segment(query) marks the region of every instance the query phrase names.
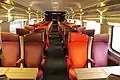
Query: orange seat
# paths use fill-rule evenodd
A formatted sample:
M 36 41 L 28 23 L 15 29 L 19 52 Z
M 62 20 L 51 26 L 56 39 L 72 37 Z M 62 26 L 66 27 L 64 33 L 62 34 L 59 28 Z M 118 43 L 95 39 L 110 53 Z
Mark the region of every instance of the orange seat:
M 48 26 L 40 26 L 37 28 L 46 28 L 47 30 Z
M 29 31 L 32 31 L 36 28 L 33 26 L 32 26 L 27 25 L 23 27 Z
M 81 34 L 77 32 L 72 32 L 68 35 L 71 35 L 69 36 L 68 47 L 68 52 L 67 65 L 69 73 L 69 76 L 71 80 L 75 80 L 76 78 L 76 74 L 74 73 L 74 69 L 77 68 L 81 68 L 86 67 L 87 59 L 87 54 L 88 40 L 88 36 L 84 34 Z

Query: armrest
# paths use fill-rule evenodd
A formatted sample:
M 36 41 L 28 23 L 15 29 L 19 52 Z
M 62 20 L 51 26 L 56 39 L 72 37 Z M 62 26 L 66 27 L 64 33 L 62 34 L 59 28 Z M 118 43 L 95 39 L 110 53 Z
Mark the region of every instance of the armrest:
M 16 65 L 18 65 L 23 62 L 23 60 L 25 59 L 21 58 L 16 62 Z
M 109 55 L 108 58 L 110 60 L 117 64 L 119 64 L 119 60 L 118 60 L 114 57 Z
M 70 59 L 69 56 L 65 56 L 67 64 L 68 69 L 71 65 L 72 64 Z
M 66 56 L 65 55 L 65 59 L 68 59 L 70 57 Z
M 42 56 L 41 66 L 43 66 L 44 65 L 46 60 L 46 56 Z
M 88 59 L 88 63 L 89 62 L 94 65 L 95 65 L 95 61 L 92 59 Z
M 46 56 L 42 56 L 42 59 L 46 59 Z

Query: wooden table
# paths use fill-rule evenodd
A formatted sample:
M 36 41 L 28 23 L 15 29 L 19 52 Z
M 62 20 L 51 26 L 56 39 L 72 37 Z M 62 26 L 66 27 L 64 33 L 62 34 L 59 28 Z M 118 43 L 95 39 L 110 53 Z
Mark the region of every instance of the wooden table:
M 112 66 L 110 67 L 104 67 L 90 68 L 85 68 L 75 69 L 75 71 L 77 75 L 77 80 L 89 80 L 92 79 L 90 80 L 95 79 L 105 79 L 111 74 L 115 74 L 120 75 L 120 66 Z
M 6 75 L 8 78 L 8 80 L 18 80 L 16 79 L 23 80 L 36 80 L 37 75 L 38 71 L 38 69 L 36 68 L 0 68 L 0 74 L 6 74 Z

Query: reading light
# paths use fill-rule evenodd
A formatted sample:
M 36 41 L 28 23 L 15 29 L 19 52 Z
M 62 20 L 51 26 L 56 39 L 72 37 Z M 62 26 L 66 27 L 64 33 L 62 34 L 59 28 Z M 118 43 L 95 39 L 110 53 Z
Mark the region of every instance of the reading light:
M 0 23 L 4 22 L 2 21 L 4 20 L 0 20 Z
M 106 4 L 102 2 L 100 3 L 100 7 L 104 7 Z

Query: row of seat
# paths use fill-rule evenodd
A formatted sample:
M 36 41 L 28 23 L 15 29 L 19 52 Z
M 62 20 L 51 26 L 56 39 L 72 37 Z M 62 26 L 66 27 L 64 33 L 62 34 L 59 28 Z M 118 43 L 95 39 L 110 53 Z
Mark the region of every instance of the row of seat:
M 109 39 L 107 34 L 97 35 L 94 36 L 93 40 L 94 41 L 89 44 L 93 44 L 92 45 L 91 47 L 88 43 L 89 43 L 89 38 L 87 35 L 78 33 L 71 33 L 70 37 L 71 36 L 69 43 L 68 41 L 68 56 L 67 60 L 68 68 L 70 76 L 71 79 L 73 80 L 77 77 L 76 76 L 74 72 L 74 69 L 77 68 L 81 68 L 88 67 L 88 63 L 91 63 L 92 64 L 91 67 L 103 67 L 107 66 L 108 56 L 108 39 Z M 90 46 L 91 50 L 89 48 Z M 90 57 L 88 56 L 91 55 Z
M 65 23 L 59 23 L 58 30 L 59 31 L 59 34 L 61 38 L 61 40 L 63 44 L 63 48 L 65 48 L 66 49 L 67 48 L 67 42 L 68 42 L 69 34 L 70 32 L 79 32 L 79 33 L 87 34 L 88 36 L 93 36 L 95 32 L 95 30 L 94 29 L 86 30 L 85 27 L 82 27 L 78 25 L 78 26 L 74 24 L 74 26 L 77 26 L 77 27 L 74 28 L 74 27 L 67 25 L 68 23 L 66 24 Z M 73 25 L 73 24 L 72 24 Z
M 44 55 L 43 52 L 44 52 L 43 47 L 43 43 L 41 38 L 41 34 L 39 33 L 35 33 L 29 34 L 24 37 L 24 56 L 23 58 L 19 57 L 21 56 L 20 51 L 20 47 L 18 35 L 17 35 L 10 33 L 3 32 L 1 33 L 2 39 L 2 56 L 1 60 L 2 64 L 1 66 L 6 67 L 20 67 L 21 62 L 22 63 L 26 63 L 24 65 L 24 67 L 33 68 L 39 68 L 40 72 L 38 74 L 39 76 L 37 77 L 41 77 L 42 75 L 42 65 L 45 61 Z
M 6 67 L 22 67 L 21 65 L 23 65 L 23 67 L 31 68 L 38 68 L 39 70 L 37 79 L 41 79 L 43 75 L 43 66 L 45 62 L 46 58 L 44 54 L 46 46 L 46 38 L 44 34 L 46 33 L 46 29 L 40 28 L 34 28 L 34 30 L 30 31 L 28 30 L 32 27 L 30 26 L 31 27 L 27 27 L 27 29 L 23 29 L 17 28 L 16 30 L 17 34 L 7 33 L 9 32 L 1 32 L 2 44 L 2 51 L 1 66 Z M 21 42 L 21 39 L 23 39 L 23 42 Z M 23 52 L 22 54 L 20 53 Z
M 66 46 L 68 54 L 66 58 L 66 60 L 69 76 L 71 80 L 76 80 L 76 75 L 74 71 L 75 68 L 96 67 L 102 67 L 107 66 L 108 56 L 108 47 L 109 35 L 107 34 L 102 34 L 94 35 L 94 30 L 86 30 L 82 27 L 79 27 L 82 29 L 81 32 L 77 31 L 77 30 L 76 28 L 74 32 L 74 29 L 69 26 L 66 27 L 70 30 L 66 32 L 69 33 L 66 40 L 68 40 L 65 42 L 67 42 Z M 65 28 L 68 23 L 65 26 L 62 22 L 59 26 L 59 28 L 63 27 Z M 63 36 L 65 36 L 64 34 Z
M 37 32 L 41 32 L 42 31 L 44 35 L 46 44 L 46 51 L 48 49 L 49 45 L 50 45 L 49 40 L 48 38 L 51 33 L 52 26 L 51 28 L 51 26 L 52 22 L 46 21 L 42 21 L 44 22 L 39 22 L 33 25 L 25 25 L 27 26 L 23 27 L 31 32 L 35 30 Z

